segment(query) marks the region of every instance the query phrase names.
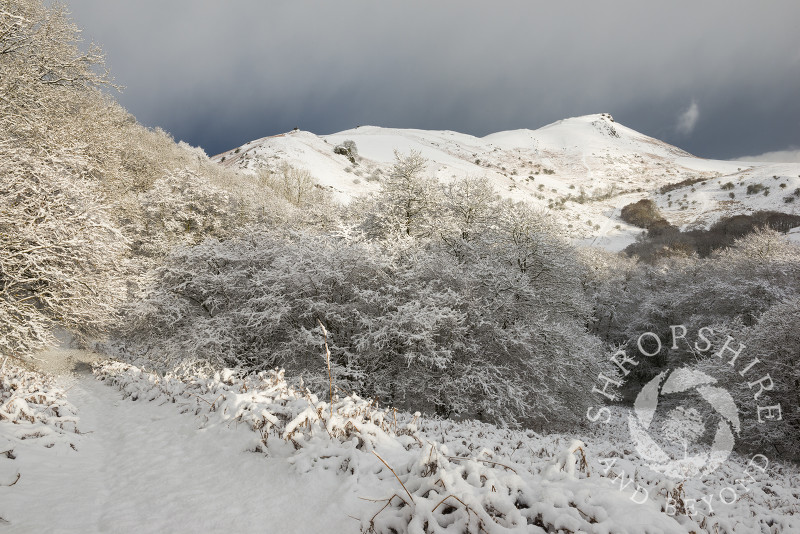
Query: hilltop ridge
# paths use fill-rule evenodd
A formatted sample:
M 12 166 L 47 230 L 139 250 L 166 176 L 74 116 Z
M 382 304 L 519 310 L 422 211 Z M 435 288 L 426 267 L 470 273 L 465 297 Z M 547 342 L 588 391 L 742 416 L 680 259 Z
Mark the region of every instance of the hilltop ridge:
M 375 192 L 394 161 L 396 151 L 402 154 L 415 150 L 428 160 L 427 172 L 444 183 L 466 175 L 487 177 L 501 196 L 530 203 L 555 213 L 576 240 L 619 251 L 643 231 L 620 220 L 620 208 L 644 198 L 652 198 L 669 222 L 681 228 L 708 227 L 721 217 L 768 209 L 795 214 L 800 203 L 789 199 L 800 186 L 800 164 L 710 160 L 697 157 L 679 148 L 620 124 L 609 114 L 603 113 L 563 119 L 534 130 L 522 129 L 497 132 L 481 137 L 445 130 L 429 130 L 360 126 L 325 136 L 299 130 L 257 139 L 214 157 L 218 163 L 254 173 L 262 169 L 275 170 L 284 163 L 307 170 L 340 201 L 346 202 L 359 195 Z M 333 149 L 346 141 L 354 142 L 358 153 L 353 162 Z

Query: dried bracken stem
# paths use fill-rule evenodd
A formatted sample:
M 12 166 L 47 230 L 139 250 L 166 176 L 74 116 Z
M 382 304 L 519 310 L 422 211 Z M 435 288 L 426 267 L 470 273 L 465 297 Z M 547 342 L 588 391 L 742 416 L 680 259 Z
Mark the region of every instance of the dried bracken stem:
M 583 447 L 578 447 L 576 451 L 579 451 L 581 456 L 581 460 L 578 467 L 579 471 L 586 473 L 587 477 L 590 477 L 591 475 L 589 471 L 589 464 L 586 457 Z
M 429 441 L 428 442 L 431 447 L 429 452 L 428 457 L 427 463 L 430 464 L 432 459 L 433 453 L 435 450 L 435 445 Z
M 314 403 L 310 397 L 310 393 L 307 389 L 305 392 L 305 398 L 311 408 L 314 409 L 315 407 Z M 334 439 L 333 436 L 328 428 L 326 424 L 322 424 L 323 427 L 331 439 Z M 320 417 L 321 413 L 317 413 L 317 416 Z M 332 416 L 331 414 L 331 418 L 332 420 Z M 332 410 L 331 413 L 332 415 Z
M 388 499 L 390 500 L 395 497 L 399 498 L 402 501 L 407 505 L 408 505 L 408 503 L 400 497 L 396 493 L 394 494 L 388 498 L 377 499 L 373 499 L 365 497 L 357 497 L 361 500 L 372 502 L 383 502 L 387 500 Z
M 398 476 L 394 470 L 386 463 L 384 459 L 373 450 L 372 453 L 390 470 L 401 485 L 409 497 L 412 503 L 414 501 L 412 496 Z
M 485 463 L 502 467 L 513 472 L 517 475 L 517 471 L 511 467 L 502 463 L 483 459 L 477 458 L 462 457 L 458 457 L 446 456 L 450 460 L 460 461 L 467 460 L 473 460 Z
M 331 368 L 330 361 L 330 356 L 331 356 L 327 341 L 327 330 L 320 320 L 318 318 L 317 321 L 322 331 L 324 339 L 324 344 L 326 355 L 326 359 L 328 371 L 329 379 L 329 391 L 330 415 L 332 420 L 333 414 L 332 407 L 333 401 L 333 397 L 332 393 L 333 389 Z
M 458 497 L 452 494 L 451 494 L 444 497 L 432 510 L 434 513 L 438 507 L 447 499 L 452 498 L 456 500 L 464 506 L 468 514 L 471 513 L 475 514 L 478 521 L 478 528 L 483 532 L 487 532 L 483 526 L 483 522 L 478 513 Z
M 383 507 L 374 514 L 370 520 L 369 523 L 370 526 L 368 532 L 375 532 L 375 527 L 374 522 L 377 516 L 390 505 L 392 501 L 395 497 L 399 499 L 408 506 L 408 504 L 406 501 L 396 494 L 394 494 L 387 499 L 381 499 L 375 500 L 361 497 L 362 501 L 363 500 L 374 502 L 382 502 L 385 500 L 386 502 Z
M 211 407 L 212 411 L 215 410 L 215 406 L 216 402 L 225 394 L 221 394 L 212 402 L 210 402 L 206 399 L 199 395 L 193 393 L 187 392 L 187 394 L 193 396 L 209 405 Z
M 459 498 L 456 496 L 451 494 L 446 496 L 432 509 L 432 511 L 436 511 L 436 510 L 443 502 L 449 498 L 452 498 L 456 500 L 462 504 L 465 508 L 470 509 L 470 507 Z
M 19 481 L 21 477 L 21 473 L 17 473 L 16 479 L 12 483 L 4 485 L 10 487 L 14 485 Z

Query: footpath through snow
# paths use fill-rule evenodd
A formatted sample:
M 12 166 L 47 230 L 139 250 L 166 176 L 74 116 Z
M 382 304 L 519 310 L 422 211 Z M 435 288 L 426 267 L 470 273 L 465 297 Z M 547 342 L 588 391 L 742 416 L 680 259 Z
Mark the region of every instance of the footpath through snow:
M 173 406 L 124 400 L 120 392 L 86 374 L 66 385 L 70 402 L 78 409 L 80 435 L 70 434 L 21 440 L 13 445 L 15 460 L 0 457 L 0 482 L 10 483 L 19 471 L 21 477 L 15 486 L 0 486 L 0 514 L 6 522 L 0 525 L 0 532 L 41 533 L 200 533 L 359 532 L 358 523 L 341 512 L 341 499 L 347 492 L 347 479 L 324 473 L 312 476 L 295 473 L 285 460 L 246 452 L 253 442 L 251 430 L 241 427 L 199 429 L 197 418 L 178 413 Z M 42 439 L 55 443 L 49 449 Z
M 737 533 L 798 531 L 796 469 L 764 476 L 745 501 L 703 517 L 664 514 L 666 491 L 681 499 L 680 489 L 643 476 L 618 436 L 591 437 L 589 446 L 565 436 L 539 436 L 531 432 L 514 432 L 475 422 L 427 421 L 379 407 L 352 394 L 325 403 L 308 391 L 290 387 L 279 370 L 241 378 L 229 370 L 209 375 L 194 370 L 162 376 L 120 362 L 95 363 L 94 376 L 84 373 L 56 385 L 40 375 L 6 367 L 0 385 L 0 531 L 30 533 L 244 533 L 325 532 L 434 533 L 584 532 L 593 534 L 718 532 Z M 620 473 L 604 473 L 595 464 L 599 457 L 614 457 Z M 631 496 L 625 473 L 632 474 L 650 496 Z M 711 479 L 689 489 L 715 491 Z

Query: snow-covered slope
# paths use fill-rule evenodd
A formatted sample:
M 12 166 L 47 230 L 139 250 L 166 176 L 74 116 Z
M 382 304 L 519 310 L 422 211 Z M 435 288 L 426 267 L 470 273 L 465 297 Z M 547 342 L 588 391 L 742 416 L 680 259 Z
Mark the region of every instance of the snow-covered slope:
M 298 130 L 277 136 L 259 139 L 215 157 L 221 164 L 253 172 L 266 168 L 275 169 L 284 162 L 310 171 L 324 187 L 329 188 L 339 200 L 346 201 L 354 196 L 378 191 L 382 177 L 390 170 L 397 151 L 403 155 L 415 150 L 428 160 L 428 172 L 443 182 L 467 175 L 486 176 L 502 196 L 533 203 L 562 217 L 575 239 L 617 250 L 632 241 L 641 229 L 629 226 L 619 219 L 620 208 L 645 197 L 655 198 L 671 223 L 683 226 L 708 225 L 721 216 L 767 208 L 796 214 L 800 201 L 784 201 L 800 184 L 800 164 L 743 163 L 703 159 L 617 123 L 606 113 L 562 120 L 535 130 L 516 130 L 495 133 L 481 138 L 450 131 L 433 131 L 362 126 L 334 134 L 322 136 Z M 353 141 L 359 151 L 355 163 L 333 149 L 346 140 Z M 770 186 L 770 193 L 766 196 L 746 192 L 750 183 Z M 686 181 L 691 184 L 662 195 L 658 191 L 661 187 Z M 729 182 L 736 184 L 735 198 L 731 198 L 729 189 L 720 189 Z
M 671 223 L 685 227 L 695 226 L 706 227 L 725 215 L 748 213 L 761 210 L 771 210 L 797 214 L 800 210 L 800 164 L 792 163 L 766 163 L 762 162 L 746 163 L 738 162 L 736 172 L 654 195 L 660 210 Z

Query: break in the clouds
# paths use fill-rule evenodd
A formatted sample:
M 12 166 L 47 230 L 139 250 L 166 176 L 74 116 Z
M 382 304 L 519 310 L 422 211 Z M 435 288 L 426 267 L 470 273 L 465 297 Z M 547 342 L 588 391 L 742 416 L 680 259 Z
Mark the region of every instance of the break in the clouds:
M 208 0 L 66 0 L 85 36 L 103 45 L 117 82 L 127 87 L 119 100 L 146 125 L 159 126 L 213 154 L 258 137 L 300 128 L 322 134 L 366 124 L 394 127 L 455 130 L 480 136 L 499 130 L 538 127 L 561 118 L 609 111 L 619 122 L 701 156 L 723 158 L 781 150 L 800 144 L 800 34 L 796 29 L 800 6 L 796 0 L 777 0 L 765 3 L 734 0 L 649 2 L 637 0 L 555 2 L 447 0 L 410 0 L 385 2 L 346 0 L 327 2 L 243 0 L 224 2 Z M 676 129 L 676 118 L 687 112 L 685 121 Z M 688 107 L 695 100 L 701 109 Z
M 678 119 L 676 128 L 678 132 L 683 135 L 690 135 L 694 130 L 699 118 L 699 108 L 697 102 L 693 100 L 689 107 L 685 111 L 681 113 Z
M 738 160 L 748 162 L 759 162 L 757 161 L 769 162 L 800 163 L 800 149 L 792 149 L 788 150 L 769 152 L 754 156 L 744 156 L 736 159 Z

